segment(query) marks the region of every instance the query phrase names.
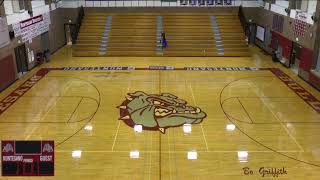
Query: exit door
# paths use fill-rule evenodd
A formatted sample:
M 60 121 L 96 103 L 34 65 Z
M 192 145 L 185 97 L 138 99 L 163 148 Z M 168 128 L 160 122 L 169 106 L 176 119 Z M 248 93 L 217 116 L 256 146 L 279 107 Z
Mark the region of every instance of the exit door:
M 18 73 L 22 73 L 23 75 L 23 73 L 28 71 L 28 65 L 26 53 L 25 46 L 25 44 L 19 46 L 14 49 L 15 53 L 16 60 L 17 70 Z

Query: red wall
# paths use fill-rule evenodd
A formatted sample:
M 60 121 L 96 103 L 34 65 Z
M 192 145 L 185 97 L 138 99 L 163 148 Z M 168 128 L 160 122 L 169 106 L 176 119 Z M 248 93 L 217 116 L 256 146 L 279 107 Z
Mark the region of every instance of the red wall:
M 290 41 L 290 40 L 275 32 L 270 32 L 272 33 L 272 37 L 270 47 L 274 49 L 276 49 L 276 41 L 278 41 L 279 45 L 283 48 L 282 55 L 284 57 L 287 59 L 289 59 L 291 54 L 292 45 L 292 41 Z
M 316 77 L 314 74 L 310 73 L 309 80 L 309 82 L 315 86 L 315 87 L 319 87 L 320 85 L 320 78 Z
M 309 75 L 308 78 L 309 79 L 304 79 L 308 82 L 318 88 L 320 87 L 320 78 L 316 77 L 312 72 L 311 74 L 313 55 L 313 51 L 307 48 L 303 47 L 302 46 L 300 53 L 300 57 L 296 57 L 300 60 L 299 68 Z M 291 41 L 283 36 L 275 32 L 271 32 L 272 34 L 271 44 L 269 45 L 270 47 L 271 48 L 275 50 L 276 48 L 276 41 L 278 41 L 278 44 L 282 46 L 283 50 L 282 56 L 289 60 L 291 54 L 292 46 L 292 41 Z
M 16 77 L 16 69 L 13 57 L 12 55 L 9 55 L 0 60 L 0 90 L 4 89 L 5 88 L 9 85 L 14 81 L 15 81 Z
M 311 69 L 312 63 L 312 59 L 313 51 L 307 48 L 302 47 L 301 50 L 300 57 L 297 58 L 301 61 L 300 62 L 299 67 L 305 71 L 309 71 Z

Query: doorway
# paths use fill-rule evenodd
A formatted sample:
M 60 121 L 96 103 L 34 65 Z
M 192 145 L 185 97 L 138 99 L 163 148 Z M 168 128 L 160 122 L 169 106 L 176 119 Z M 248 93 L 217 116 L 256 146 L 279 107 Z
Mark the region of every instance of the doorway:
M 27 72 L 28 70 L 28 63 L 26 53 L 25 44 L 19 46 L 14 49 L 15 53 L 16 60 L 17 70 L 19 77 L 23 74 Z
M 72 35 L 71 28 L 71 24 L 65 24 L 64 29 L 65 27 L 65 37 L 67 45 L 72 45 Z
M 46 51 L 44 50 L 49 50 L 50 48 L 49 34 L 50 33 L 46 32 L 42 34 L 41 35 L 41 44 L 42 52 Z
M 292 71 L 297 74 L 298 74 L 299 67 L 300 61 L 299 57 L 300 57 L 301 50 L 301 46 L 298 44 L 294 42 L 293 41 L 291 54 L 290 58 L 290 62 L 289 60 L 290 63 L 289 66 Z

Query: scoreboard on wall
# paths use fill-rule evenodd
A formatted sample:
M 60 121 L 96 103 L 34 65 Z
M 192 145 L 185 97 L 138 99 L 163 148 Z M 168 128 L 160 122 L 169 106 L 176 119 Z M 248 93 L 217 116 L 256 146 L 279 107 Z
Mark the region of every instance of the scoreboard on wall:
M 2 155 L 1 153 L 2 165 L 2 176 L 54 176 L 54 141 L 2 141 L 1 145 L 1 149 Z

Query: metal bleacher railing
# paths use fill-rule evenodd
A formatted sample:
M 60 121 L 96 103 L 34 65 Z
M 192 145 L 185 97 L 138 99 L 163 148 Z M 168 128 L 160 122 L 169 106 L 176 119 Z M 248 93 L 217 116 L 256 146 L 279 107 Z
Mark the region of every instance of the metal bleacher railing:
M 238 14 L 241 24 L 246 36 L 248 37 L 248 44 L 253 43 L 255 36 L 254 38 L 256 24 L 254 22 L 248 21 L 246 19 L 243 11 L 243 7 L 241 5 L 239 8 Z
M 72 25 L 74 26 L 70 26 L 71 30 L 72 43 L 75 44 L 77 39 L 78 33 L 79 33 L 82 22 L 83 19 L 85 14 L 84 13 L 84 9 L 82 5 L 80 8 L 79 6 L 78 16 L 75 24 Z

